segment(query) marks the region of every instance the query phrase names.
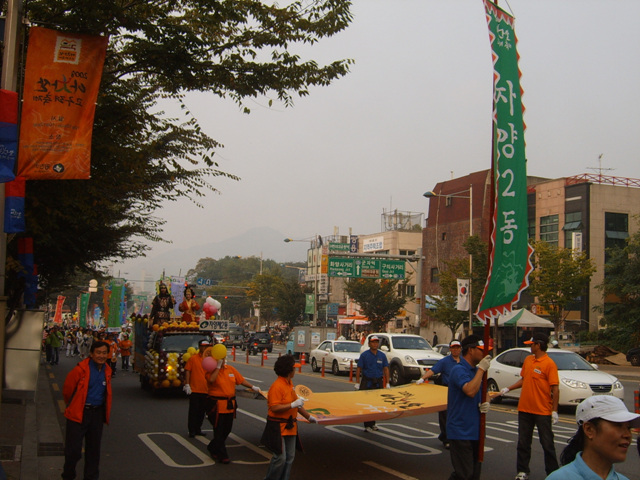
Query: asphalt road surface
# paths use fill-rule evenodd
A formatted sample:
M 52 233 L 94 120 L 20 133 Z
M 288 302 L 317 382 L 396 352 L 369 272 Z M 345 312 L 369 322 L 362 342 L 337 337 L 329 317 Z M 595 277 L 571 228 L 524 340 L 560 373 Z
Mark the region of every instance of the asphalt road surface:
M 215 463 L 207 454 L 206 445 L 211 438 L 211 427 L 205 418 L 203 429 L 209 437 L 188 438 L 187 421 L 188 400 L 184 394 L 152 394 L 141 389 L 137 374 L 118 371 L 113 383 L 114 395 L 111 425 L 105 428 L 102 445 L 101 480 L 146 479 L 162 480 L 215 478 L 226 479 L 264 479 L 271 454 L 259 444 L 267 412 L 266 401 L 244 392 L 238 394 L 239 408 L 232 433 L 227 442 L 232 463 L 227 465 Z M 439 432 L 437 413 L 378 423 L 380 430 L 374 433 L 364 432 L 362 424 L 327 426 L 301 424 L 299 430 L 305 452 L 297 452 L 292 473 L 292 479 L 319 480 L 365 479 L 370 480 L 406 479 L 447 479 L 452 471 L 449 453 L 437 439 Z M 516 402 L 505 401 L 500 405 L 494 405 L 487 418 L 487 433 L 482 479 L 512 479 L 515 475 L 517 428 Z M 235 362 L 230 361 L 248 380 L 266 390 L 276 377 L 271 366 L 279 354 L 275 349 L 262 367 L 260 356 L 251 356 L 249 365 L 239 351 Z M 335 377 L 328 372 L 324 378 L 306 365 L 301 373 L 296 373 L 294 384 L 305 384 L 315 392 L 346 391 L 354 389 L 347 376 Z M 563 410 L 558 425 L 554 426 L 557 454 L 576 431 L 572 410 Z M 60 389 L 67 373 L 78 360 L 62 356 L 60 365 L 52 368 L 51 384 L 56 401 L 61 399 Z M 638 478 L 640 463 L 634 441 L 625 463 L 617 466 L 617 471 L 631 478 Z M 530 479 L 545 479 L 542 451 L 535 435 L 533 445 Z M 633 390 L 638 388 L 637 383 L 624 381 L 626 405 L 633 409 Z M 78 466 L 78 472 L 82 471 L 82 461 Z M 60 412 L 60 423 L 65 424 Z

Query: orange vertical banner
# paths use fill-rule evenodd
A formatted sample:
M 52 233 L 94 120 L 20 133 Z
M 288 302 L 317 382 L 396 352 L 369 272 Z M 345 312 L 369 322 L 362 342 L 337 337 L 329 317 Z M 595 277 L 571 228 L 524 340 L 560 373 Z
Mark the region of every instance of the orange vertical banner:
M 58 324 L 62 324 L 62 310 L 66 297 L 64 296 L 59 295 L 57 298 L 56 307 L 54 317 L 54 323 Z
M 18 155 L 18 174 L 28 179 L 88 179 L 90 175 L 91 140 L 96 103 L 108 41 L 107 37 L 65 33 L 39 27 L 32 27 L 29 34 Z

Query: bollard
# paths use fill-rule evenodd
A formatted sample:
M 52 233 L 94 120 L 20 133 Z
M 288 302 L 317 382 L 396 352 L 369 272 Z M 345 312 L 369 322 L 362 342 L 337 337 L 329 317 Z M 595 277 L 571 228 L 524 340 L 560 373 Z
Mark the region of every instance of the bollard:
M 301 360 L 300 364 L 303 365 L 307 364 L 306 363 L 306 358 L 304 353 L 301 353 Z
M 246 355 L 246 364 L 249 364 L 249 346 L 247 346 Z
M 268 355 L 267 357 L 268 352 L 267 349 L 264 349 L 262 353 L 261 366 L 264 366 L 264 361 L 268 359 Z
M 236 348 L 234 345 L 232 348 L 232 356 L 234 363 L 236 360 Z
M 634 405 L 635 413 L 640 413 L 640 391 L 636 390 L 635 392 L 634 390 Z
M 349 382 L 353 382 L 353 360 L 351 360 L 350 363 L 349 378 Z
M 323 358 L 322 361 L 321 376 L 324 377 L 325 375 L 325 358 Z

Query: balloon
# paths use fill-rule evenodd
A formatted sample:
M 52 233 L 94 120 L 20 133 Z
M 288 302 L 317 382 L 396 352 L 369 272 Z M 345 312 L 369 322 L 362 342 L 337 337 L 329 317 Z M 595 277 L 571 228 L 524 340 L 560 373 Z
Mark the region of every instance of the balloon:
M 211 306 L 210 309 L 212 315 L 214 315 L 218 312 L 218 308 L 214 307 L 216 306 Z
M 205 371 L 210 372 L 214 370 L 217 366 L 217 360 L 212 357 L 205 357 L 202 362 L 202 366 Z
M 192 346 L 187 349 L 187 353 L 188 353 L 192 355 L 196 353 L 197 353 L 197 349 L 194 347 Z
M 218 301 L 214 299 L 213 302 L 214 302 L 213 305 L 215 307 L 219 310 L 221 307 L 221 303 Z
M 208 296 L 206 300 L 206 304 L 211 305 L 213 306 L 215 301 L 212 297 Z
M 212 352 L 211 350 L 212 357 L 218 360 L 225 358 L 227 355 L 227 350 L 224 344 L 217 344 L 212 347 Z

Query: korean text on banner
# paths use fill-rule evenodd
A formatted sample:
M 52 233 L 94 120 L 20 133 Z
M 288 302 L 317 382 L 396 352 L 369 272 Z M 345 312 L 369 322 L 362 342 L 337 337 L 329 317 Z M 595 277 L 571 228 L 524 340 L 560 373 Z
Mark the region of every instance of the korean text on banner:
M 104 37 L 65 33 L 39 27 L 30 27 L 25 76 L 18 158 L 18 174 L 29 179 L 89 179 L 90 173 L 91 141 L 96 101 L 100 83 L 108 39 Z
M 89 303 L 90 293 L 82 293 L 80 297 L 79 325 L 82 329 L 87 327 L 87 319 Z
M 58 324 L 62 324 L 62 310 L 66 297 L 64 296 L 60 296 L 60 294 L 57 298 L 56 307 L 54 317 L 54 323 Z
M 514 18 L 489 1 L 484 0 L 491 44 L 494 69 L 493 104 L 493 172 L 495 204 L 492 225 L 490 270 L 476 315 L 485 322 L 502 313 L 508 312 L 519 299 L 522 290 L 527 287 L 529 274 L 532 268 L 530 261 L 532 250 L 528 243 L 526 166 L 522 96 L 514 22 Z
M 469 295 L 469 279 L 457 279 L 457 293 L 458 291 L 457 300 L 457 311 L 469 311 L 470 306 Z
M 111 293 L 109 301 L 109 305 L 108 322 L 107 326 L 110 331 L 118 330 L 121 326 L 124 309 L 124 303 L 125 287 L 123 279 L 115 279 L 111 281 Z

